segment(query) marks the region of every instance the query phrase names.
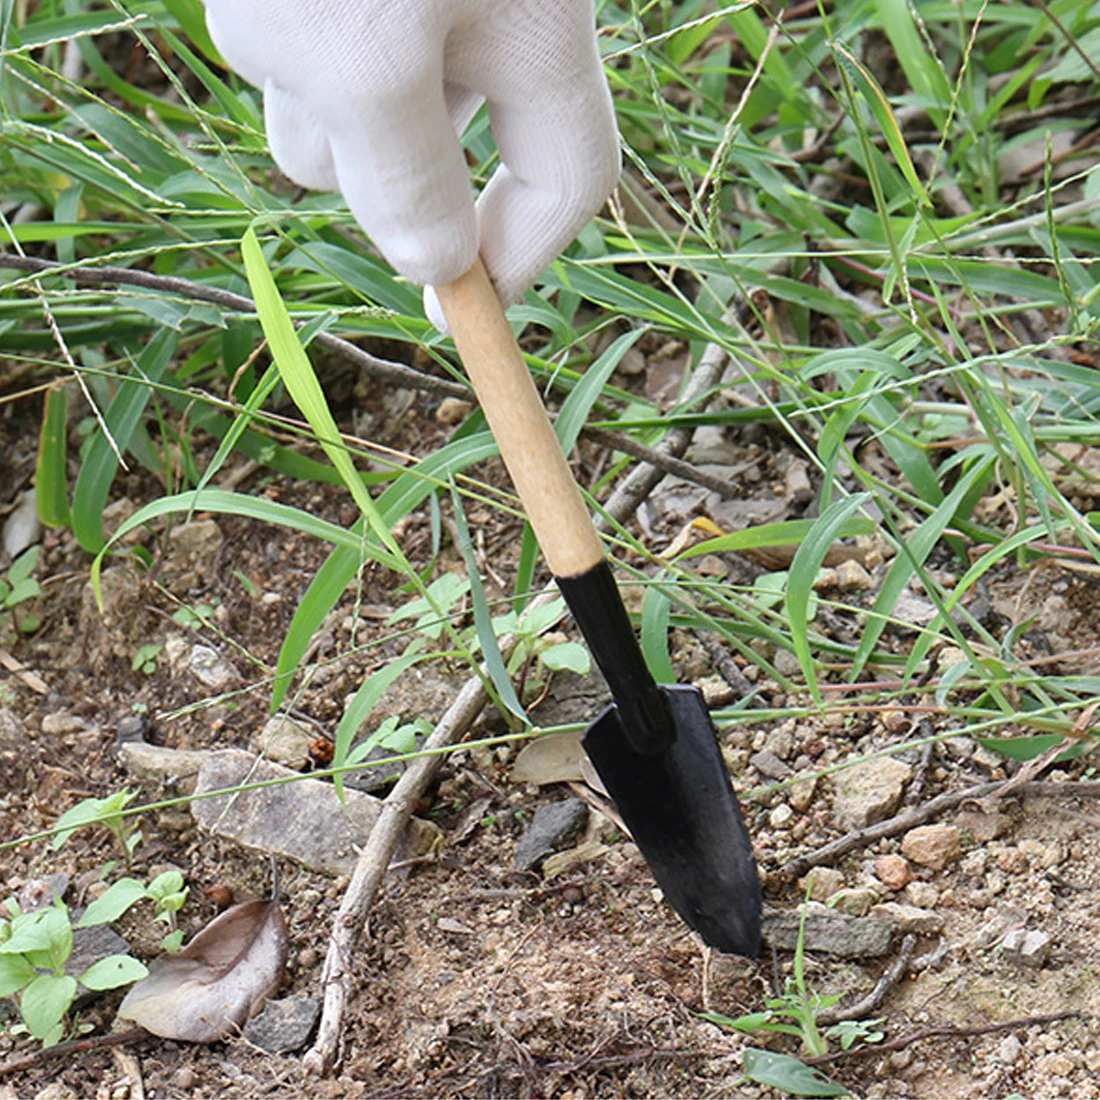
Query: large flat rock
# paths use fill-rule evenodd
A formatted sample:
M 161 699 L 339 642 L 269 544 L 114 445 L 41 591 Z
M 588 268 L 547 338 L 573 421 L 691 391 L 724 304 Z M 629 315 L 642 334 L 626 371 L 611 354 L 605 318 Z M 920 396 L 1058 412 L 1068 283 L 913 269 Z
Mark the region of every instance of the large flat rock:
M 306 777 L 243 751 L 232 749 L 209 753 L 199 769 L 191 810 L 200 828 L 252 848 L 288 857 L 315 871 L 341 876 L 353 872 L 358 856 L 357 847 L 364 845 L 381 811 L 382 801 L 359 791 L 345 789 L 345 803 L 341 804 L 331 783 Z M 396 858 L 408 858 L 429 851 L 440 833 L 433 824 L 411 817 L 404 842 Z M 236 786 L 290 778 L 294 781 L 224 795 L 201 798 L 203 794 Z

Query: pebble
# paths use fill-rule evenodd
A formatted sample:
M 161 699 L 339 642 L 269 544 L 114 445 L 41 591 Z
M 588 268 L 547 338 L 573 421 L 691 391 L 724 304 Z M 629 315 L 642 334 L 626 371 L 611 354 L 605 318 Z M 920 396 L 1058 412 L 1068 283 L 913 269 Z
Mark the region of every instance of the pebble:
M 834 812 L 842 827 L 848 829 L 865 827 L 883 820 L 895 812 L 901 801 L 905 786 L 912 776 L 912 769 L 903 762 L 890 757 L 871 759 L 836 773 L 832 778 L 835 793 Z
M 56 872 L 47 877 L 28 880 L 18 892 L 17 899 L 21 911 L 25 913 L 49 906 L 53 903 L 55 897 L 59 899 L 64 897 L 72 877 L 64 872 Z
M 5 555 L 13 559 L 19 556 L 24 550 L 38 542 L 41 536 L 42 526 L 38 517 L 35 491 L 33 487 L 22 492 L 15 507 L 8 515 L 3 525 L 0 537 Z
M 887 922 L 901 932 L 925 936 L 938 935 L 944 929 L 945 919 L 942 915 L 910 905 L 894 902 L 887 902 L 874 906 L 870 911 L 869 917 Z
M 799 883 L 799 889 L 804 892 L 809 884 L 810 896 L 812 900 L 824 902 L 828 900 L 845 886 L 844 877 L 842 872 L 834 868 L 818 867 L 809 872 Z
M 771 753 L 783 761 L 787 761 L 793 755 L 795 748 L 794 732 L 789 723 L 785 724 L 767 734 L 764 745 L 764 752 Z
M 309 747 L 313 739 L 313 732 L 292 718 L 277 714 L 268 720 L 252 740 L 252 748 L 267 759 L 296 771 L 304 769 L 309 761 Z
M 189 1066 L 182 1066 L 171 1076 L 171 1083 L 173 1087 L 183 1090 L 189 1091 L 194 1087 L 196 1078 L 194 1070 Z
M 787 794 L 788 802 L 795 811 L 801 813 L 806 812 L 815 799 L 817 781 L 814 777 L 796 782 L 789 788 Z
M 210 753 L 199 750 L 176 750 L 139 741 L 129 741 L 121 744 L 118 749 L 120 763 L 135 777 L 175 786 L 184 794 L 191 794 L 195 785 L 195 776 Z
M 271 1054 L 286 1054 L 302 1048 L 307 1042 L 321 1011 L 321 1000 L 316 997 L 300 995 L 276 1000 L 269 1000 L 260 1014 L 249 1021 L 244 1028 L 244 1037 L 254 1045 Z
M 839 890 L 829 898 L 829 904 L 834 911 L 855 917 L 865 917 L 879 900 L 879 895 L 871 887 L 850 887 Z
M 1039 1058 L 1034 1067 L 1036 1073 L 1045 1077 L 1049 1075 L 1060 1077 L 1066 1077 L 1073 1073 L 1076 1066 L 1073 1060 L 1065 1054 L 1060 1052 L 1055 1052 Z
M 1019 1039 L 1012 1033 L 1003 1038 L 997 1046 L 996 1057 L 1002 1063 L 1009 1066 L 1015 1065 L 1019 1059 L 1022 1052 L 1022 1045 Z
M 588 808 L 581 799 L 572 798 L 541 806 L 536 811 L 516 848 L 512 866 L 517 870 L 526 871 L 534 869 L 549 855 L 576 834 L 588 820 Z
M 468 416 L 473 407 L 471 402 L 455 397 L 445 397 L 440 403 L 435 413 L 435 418 L 438 423 L 448 426 L 458 424 Z
M 773 808 L 769 813 L 768 818 L 770 827 L 777 829 L 785 828 L 795 818 L 795 813 L 787 803 L 780 803 Z
M 66 711 L 60 711 L 43 717 L 41 724 L 42 733 L 53 735 L 62 735 L 80 731 L 87 727 L 83 719 Z
M 236 671 L 213 648 L 198 643 L 191 649 L 188 659 L 188 668 L 202 683 L 215 690 L 220 690 L 229 686 L 236 678 Z
M 961 836 L 958 828 L 953 825 L 934 824 L 916 828 L 907 833 L 902 841 L 902 852 L 911 861 L 935 870 L 941 870 L 949 864 L 957 861 L 961 855 Z
M 209 520 L 197 520 L 174 527 L 169 534 L 169 541 L 176 552 L 186 555 L 198 557 L 209 556 L 215 553 L 222 545 L 224 538 L 216 522 Z
M 767 779 L 782 780 L 791 774 L 791 768 L 772 751 L 765 749 L 753 754 L 750 758 L 749 763 L 761 776 Z
M 913 871 L 908 861 L 902 856 L 894 854 L 888 854 L 876 858 L 874 862 L 874 872 L 881 882 L 890 889 L 896 891 L 901 890 L 913 880 Z
M 843 590 L 866 591 L 872 588 L 874 583 L 873 579 L 866 569 L 857 560 L 850 559 L 839 563 L 835 569 L 837 587 Z
M 907 904 L 924 909 L 933 909 L 940 900 L 940 891 L 930 883 L 914 881 L 907 885 L 904 892 L 904 900 Z
M 985 843 L 1003 836 L 1012 829 L 1014 823 L 1012 817 L 1004 813 L 983 813 L 971 811 L 963 811 L 956 815 L 954 822 L 959 829 L 968 834 L 978 843 Z
M 127 715 L 119 720 L 116 732 L 116 742 L 120 744 L 126 742 L 141 742 L 145 740 L 150 725 L 146 715 L 138 713 Z
M 1028 930 L 1021 928 L 1013 928 L 1004 937 L 1000 945 L 1005 958 L 1024 966 L 1035 969 L 1041 968 L 1049 957 L 1051 949 L 1051 937 L 1037 929 Z

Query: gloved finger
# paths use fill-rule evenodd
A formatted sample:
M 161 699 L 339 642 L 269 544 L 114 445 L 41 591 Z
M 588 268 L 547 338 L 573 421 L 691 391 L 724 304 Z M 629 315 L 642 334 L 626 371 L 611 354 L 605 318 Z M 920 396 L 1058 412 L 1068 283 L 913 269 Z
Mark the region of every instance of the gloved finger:
M 515 301 L 601 207 L 617 182 L 621 161 L 614 110 L 593 37 L 591 5 L 581 2 L 567 5 L 556 20 L 544 21 L 541 35 L 497 40 L 503 32 L 492 25 L 477 30 L 484 40 L 461 52 L 461 56 L 495 58 L 496 67 L 463 73 L 461 79 L 486 92 L 490 119 L 502 162 L 478 201 L 481 255 L 504 304 Z
M 390 106 L 383 104 L 341 126 L 330 125 L 329 136 L 339 187 L 359 223 L 394 268 L 417 284 L 448 282 L 469 269 L 477 255 L 478 241 L 475 211 L 464 158 L 447 110 L 441 73 L 434 80 L 429 73 L 419 90 L 402 89 L 402 98 Z M 408 103 L 417 103 L 415 119 L 409 116 Z
M 264 84 L 265 124 L 271 153 L 282 172 L 295 182 L 307 188 L 330 191 L 338 188 L 338 181 L 328 137 L 321 123 L 297 96 L 270 80 Z

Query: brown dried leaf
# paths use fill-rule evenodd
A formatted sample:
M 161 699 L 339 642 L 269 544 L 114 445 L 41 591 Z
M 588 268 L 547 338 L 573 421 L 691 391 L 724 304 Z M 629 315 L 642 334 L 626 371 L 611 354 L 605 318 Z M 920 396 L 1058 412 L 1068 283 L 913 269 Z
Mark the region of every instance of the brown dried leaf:
M 282 980 L 287 956 L 287 936 L 284 918 L 277 900 L 239 903 L 218 916 L 176 954 L 160 956 L 149 965 L 149 974 L 130 989 L 119 1009 L 118 1015 L 163 1038 L 203 1043 L 215 1041 L 237 1030 L 257 1011 Z
M 512 768 L 511 776 L 512 782 L 528 782 L 540 785 L 571 781 L 579 781 L 582 777 L 582 763 L 584 751 L 581 745 L 582 731 L 539 736 L 530 742 L 521 750 Z

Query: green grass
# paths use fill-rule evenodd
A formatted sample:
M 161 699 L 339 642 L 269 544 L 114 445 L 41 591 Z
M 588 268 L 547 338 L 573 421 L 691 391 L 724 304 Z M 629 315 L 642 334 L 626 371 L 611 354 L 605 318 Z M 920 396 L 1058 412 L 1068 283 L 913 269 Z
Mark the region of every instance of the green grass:
M 1049 557 L 1097 562 L 1099 515 L 1065 484 L 1075 461 L 1055 448 L 1100 439 L 1097 332 L 1100 325 L 1100 170 L 1095 153 L 1068 160 L 1057 143 L 1092 126 L 1100 77 L 1094 62 L 1100 15 L 1084 0 L 1035 5 L 864 0 L 824 14 L 804 5 L 780 26 L 758 5 L 658 1 L 598 5 L 599 29 L 626 147 L 625 205 L 590 225 L 513 314 L 533 326 L 526 344 L 532 370 L 566 407 L 560 429 L 571 442 L 586 420 L 651 446 L 679 426 L 759 426 L 811 465 L 818 495 L 808 510 L 739 538 L 798 547 L 789 570 L 763 585 L 718 583 L 696 571 L 700 556 L 672 557 L 620 526 L 608 545 L 652 594 L 644 618 L 646 653 L 668 674 L 667 624 L 718 638 L 795 698 L 847 710 L 915 696 L 956 731 L 1030 738 L 1069 732 L 1096 689 L 1095 677 L 1044 671 L 1019 655 L 1020 629 L 998 636 L 970 616 L 967 604 L 991 569 L 1028 570 Z M 446 504 L 451 487 L 496 507 L 517 507 L 476 480 L 493 445 L 476 410 L 443 450 L 381 469 L 377 454 L 347 442 L 286 415 L 286 385 L 254 358 L 277 300 L 286 305 L 308 352 L 341 335 L 409 362 L 418 347 L 462 393 L 453 347 L 426 324 L 418 295 L 368 250 L 338 195 L 298 195 L 272 171 L 256 92 L 220 67 L 200 31 L 198 0 L 88 4 L 49 0 L 0 8 L 4 69 L 0 87 L 0 231 L 7 255 L 57 260 L 63 270 L 33 273 L 0 267 L 0 345 L 37 382 L 78 380 L 98 414 L 75 426 L 62 396 L 47 403 L 38 475 L 45 520 L 70 527 L 91 556 L 105 547 L 100 515 L 122 467 L 144 467 L 164 485 L 163 500 L 145 502 L 141 521 L 205 508 L 293 527 L 334 546 L 302 599 L 272 677 L 275 706 L 297 689 L 311 637 L 370 559 L 426 584 L 386 533 L 407 514 Z M 688 346 L 693 364 L 714 344 L 738 362 L 752 388 L 735 404 L 719 393 L 666 413 L 615 387 L 610 370 L 643 329 Z M 236 451 L 289 478 L 347 484 L 368 521 L 341 531 L 289 506 L 208 488 L 213 473 Z M 891 561 L 869 609 L 812 589 L 825 551 L 859 522 L 875 526 Z M 937 611 L 908 644 L 891 634 L 900 594 L 917 577 Z M 496 157 L 483 116 L 466 136 L 476 183 L 487 178 Z M 97 285 L 86 273 L 110 264 L 163 278 L 143 285 Z M 821 610 L 865 620 L 856 645 L 837 640 L 822 623 Z M 259 314 L 240 301 L 261 271 L 275 279 Z M 65 442 L 87 432 L 78 478 L 66 484 Z M 278 357 L 309 367 L 284 326 Z M 78 81 L 62 75 L 66 53 L 77 50 L 85 71 Z M 594 363 L 595 329 L 622 338 Z M 964 655 L 947 673 L 933 663 L 945 645 Z M 796 654 L 799 674 L 779 673 L 774 655 Z M 728 725 L 750 720 L 741 707 L 719 715 Z M 885 684 L 837 693 L 837 683 Z

